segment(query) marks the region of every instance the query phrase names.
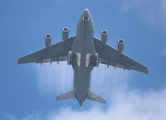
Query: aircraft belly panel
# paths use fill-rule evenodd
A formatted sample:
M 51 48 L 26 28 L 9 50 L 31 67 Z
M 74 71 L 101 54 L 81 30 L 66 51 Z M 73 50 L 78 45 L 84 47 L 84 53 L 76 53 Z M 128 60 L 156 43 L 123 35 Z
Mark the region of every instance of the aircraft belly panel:
M 94 30 L 93 23 L 91 22 L 82 22 L 82 17 L 81 17 L 77 25 L 76 35 L 75 39 L 73 43 L 72 49 L 72 53 L 79 53 L 81 54 L 80 61 L 80 66 L 79 66 L 76 64 L 72 65 L 72 66 L 74 70 L 74 82 L 73 80 L 74 91 L 76 95 L 77 101 L 78 99 L 80 106 L 82 103 L 85 99 L 88 94 L 90 88 L 91 72 L 94 67 L 95 66 L 86 66 L 86 55 L 89 53 L 95 54 L 95 50 L 93 42 L 94 38 Z
M 78 101 L 83 102 L 85 99 L 90 88 L 90 84 L 91 70 L 90 72 L 87 68 L 87 72 L 85 69 L 79 68 L 78 67 L 77 72 L 74 72 L 74 84 L 73 82 L 74 86 L 74 91 L 78 100 Z

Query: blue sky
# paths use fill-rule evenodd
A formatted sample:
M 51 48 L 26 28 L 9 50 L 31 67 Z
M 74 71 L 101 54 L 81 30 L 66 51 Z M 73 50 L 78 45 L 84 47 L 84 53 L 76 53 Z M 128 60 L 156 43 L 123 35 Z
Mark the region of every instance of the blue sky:
M 74 0 L 70 1 L 64 0 L 18 0 L 12 1 L 10 0 L 0 1 L 0 58 L 0 120 L 62 120 L 67 119 L 71 120 L 78 119 L 94 119 L 98 120 L 102 119 L 109 120 L 130 120 L 157 120 L 155 119 L 166 120 L 166 38 L 165 30 L 166 32 L 166 0 L 95 0 L 90 1 L 86 0 L 82 1 Z M 17 58 L 38 50 L 44 47 L 44 36 L 47 32 L 53 35 L 52 44 L 61 41 L 61 28 L 66 26 L 70 28 L 70 36 L 75 35 L 77 22 L 81 14 L 85 8 L 89 9 L 92 15 L 95 26 L 95 36 L 100 38 L 100 31 L 104 29 L 109 30 L 109 37 L 108 44 L 117 49 L 117 40 L 122 38 L 126 41 L 125 46 L 124 53 L 132 58 L 148 67 L 150 70 L 149 75 L 134 71 L 125 71 L 117 68 L 115 71 L 113 67 L 107 68 L 107 66 L 99 64 L 99 67 L 94 69 L 92 73 L 91 90 L 105 98 L 108 101 L 106 105 L 87 100 L 83 104 L 81 108 L 75 99 L 63 101 L 55 101 L 56 96 L 73 89 L 73 71 L 71 67 L 67 65 L 67 62 L 61 62 L 58 66 L 57 63 L 39 65 L 41 64 L 31 64 L 17 65 Z

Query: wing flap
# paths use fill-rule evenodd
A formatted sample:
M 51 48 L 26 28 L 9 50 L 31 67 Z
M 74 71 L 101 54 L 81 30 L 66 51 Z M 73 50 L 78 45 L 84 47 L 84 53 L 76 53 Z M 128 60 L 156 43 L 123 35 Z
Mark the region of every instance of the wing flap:
M 67 55 L 63 56 L 53 57 L 47 58 L 39 59 L 34 62 L 39 63 L 43 63 L 50 62 L 59 61 L 63 61 L 67 60 L 68 55 L 67 57 Z

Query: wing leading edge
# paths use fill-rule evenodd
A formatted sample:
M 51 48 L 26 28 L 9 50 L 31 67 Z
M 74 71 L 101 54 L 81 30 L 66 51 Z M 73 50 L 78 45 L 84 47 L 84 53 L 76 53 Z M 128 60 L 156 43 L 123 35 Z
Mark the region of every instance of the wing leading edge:
M 17 62 L 19 63 L 17 64 L 31 63 L 33 62 L 38 63 L 51 62 L 49 63 L 53 62 L 58 61 L 56 62 L 67 60 L 68 50 L 69 52 L 72 48 L 72 45 L 75 38 L 75 37 L 76 36 L 72 37 L 66 40 L 65 43 L 63 41 L 50 46 L 49 48 L 45 48 L 36 52 L 33 53 L 25 56 L 21 58 L 19 58 Z
M 131 69 L 134 70 L 141 72 L 148 73 L 148 68 L 139 63 L 127 56 L 118 52 L 117 50 L 106 44 L 104 46 L 103 44 L 99 39 L 95 37 L 94 40 L 94 44 L 96 52 L 99 53 L 99 62 L 105 64 L 109 66 L 110 65 L 115 67 L 119 67 L 119 68 L 131 70 Z

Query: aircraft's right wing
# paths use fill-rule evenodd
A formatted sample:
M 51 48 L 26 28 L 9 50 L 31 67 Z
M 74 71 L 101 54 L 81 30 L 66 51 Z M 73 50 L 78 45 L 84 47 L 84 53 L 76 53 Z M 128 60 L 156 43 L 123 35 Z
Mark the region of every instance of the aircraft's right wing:
M 28 55 L 18 59 L 18 64 L 30 63 L 34 62 L 36 63 L 51 62 L 58 61 L 56 62 L 67 60 L 68 52 L 69 51 L 72 49 L 72 45 L 75 38 L 75 37 L 76 36 L 72 37 L 66 40 L 65 43 L 62 41 L 53 45 L 49 46 L 51 47 L 45 48 L 43 49 Z
M 94 38 L 94 44 L 96 52 L 99 53 L 99 62 L 105 64 L 109 66 L 110 65 L 116 67 L 123 68 L 121 69 L 126 69 L 130 70 L 131 69 L 142 72 L 147 73 L 149 72 L 148 68 L 139 63 L 127 56 L 123 54 L 119 53 L 120 52 L 110 46 L 106 44 L 104 45 L 98 38 Z

